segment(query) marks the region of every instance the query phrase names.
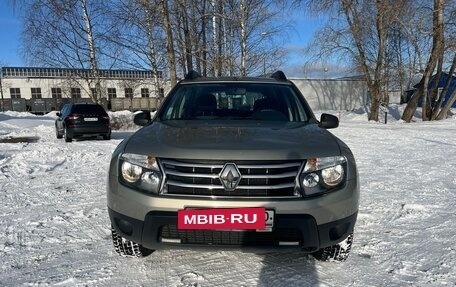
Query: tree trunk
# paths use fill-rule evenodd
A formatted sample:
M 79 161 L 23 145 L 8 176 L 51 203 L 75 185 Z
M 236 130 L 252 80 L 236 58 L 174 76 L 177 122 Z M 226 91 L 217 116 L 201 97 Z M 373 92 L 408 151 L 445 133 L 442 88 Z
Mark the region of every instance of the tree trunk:
M 218 75 L 219 72 L 217 62 L 218 64 L 218 42 L 219 44 L 218 35 L 219 37 L 218 33 L 217 12 L 217 5 L 218 1 L 214 0 L 212 0 L 211 4 L 212 6 L 212 60 L 212 75 L 214 76 Z
M 401 118 L 403 120 L 409 123 L 412 119 L 418 105 L 419 99 L 422 98 L 427 97 L 427 93 L 428 89 L 427 88 L 432 71 L 435 67 L 433 65 L 432 70 L 428 69 L 431 67 L 428 66 L 418 87 L 414 92 L 411 97 L 405 109 Z M 424 108 L 423 111 L 424 113 Z
M 442 108 L 438 114 L 435 118 L 435 119 L 440 120 L 445 119 L 453 104 L 456 100 L 456 90 L 455 90 L 450 97 L 443 108 Z M 443 90 L 442 89 L 442 94 L 440 105 L 444 98 L 450 86 L 451 82 L 453 78 L 454 72 L 456 68 L 456 53 L 453 58 L 452 64 L 448 74 L 448 77 L 447 82 Z
M 247 9 L 245 0 L 241 0 L 240 3 L 240 22 L 241 50 L 241 74 L 242 76 L 246 76 L 246 67 L 247 47 L 247 32 L 246 23 L 248 15 L 247 14 Z
M 218 72 L 217 76 L 220 77 L 223 75 L 224 69 L 223 64 L 225 57 L 224 57 L 226 49 L 226 35 L 225 31 L 226 23 L 226 17 L 224 9 L 223 4 L 219 4 L 219 13 L 217 14 L 222 15 L 221 16 L 220 20 L 218 29 L 219 27 L 218 35 L 219 33 L 218 50 L 218 63 L 217 61 L 218 68 Z
M 84 22 L 86 27 L 87 38 L 87 42 L 89 49 L 89 58 L 91 66 L 90 69 L 91 73 L 91 77 L 95 80 L 95 92 L 90 91 L 90 94 L 92 94 L 92 100 L 96 103 L 100 102 L 101 94 L 101 89 L 100 76 L 96 56 L 95 46 L 91 23 L 90 18 L 88 13 L 86 0 L 81 0 L 81 5 L 83 13 Z M 89 88 L 91 87 L 90 82 L 90 76 L 88 80 L 89 84 Z
M 371 91 L 371 112 L 368 120 L 374 121 L 378 121 L 379 108 L 380 106 L 382 91 L 381 86 L 384 81 L 383 80 L 382 69 L 383 71 L 384 66 L 385 44 L 388 36 L 387 29 L 384 17 L 385 10 L 384 3 L 380 1 L 376 2 L 377 7 L 376 24 L 377 36 L 378 40 L 377 57 L 372 88 Z
M 377 49 L 377 56 L 374 70 L 372 73 L 369 67 L 365 48 L 363 45 L 363 37 L 360 26 L 361 24 L 359 19 L 353 2 L 348 0 L 342 0 L 342 7 L 354 41 L 358 55 L 357 63 L 361 68 L 364 74 L 370 94 L 371 106 L 371 111 L 369 115 L 369 121 L 378 121 L 381 93 L 381 83 L 385 82 L 382 73 L 384 66 L 384 56 L 386 48 L 385 47 L 387 41 L 388 35 L 387 31 L 389 22 L 385 20 L 386 15 L 388 12 L 387 5 L 380 1 L 376 1 L 376 26 L 378 46 Z
M 169 9 L 167 0 L 161 0 L 161 4 L 163 23 L 164 28 L 166 35 L 166 46 L 169 66 L 170 78 L 171 86 L 174 86 L 177 82 L 176 65 L 174 45 L 174 42 L 172 29 L 169 16 Z
M 379 90 L 374 91 L 376 92 L 371 93 L 371 111 L 368 118 L 369 121 L 374 121 L 378 122 L 379 118 L 379 113 L 380 103 L 380 99 L 379 101 L 380 95 Z
M 180 6 L 182 14 L 182 25 L 184 37 L 184 44 L 185 48 L 183 49 L 185 52 L 185 56 L 186 68 L 187 72 L 193 70 L 192 48 L 192 44 L 189 26 L 189 18 L 186 8 L 187 10 L 187 5 L 188 5 L 186 0 L 181 0 L 180 2 Z
M 443 29 L 443 4 L 444 0 L 434 0 L 433 25 L 433 44 L 430 56 L 424 73 L 419 87 L 413 94 L 403 113 L 402 118 L 405 122 L 411 122 L 412 119 L 417 107 L 420 97 L 422 97 L 423 101 L 423 120 L 426 120 L 426 115 L 427 93 L 429 80 L 437 64 L 440 54 L 444 52 L 443 43 L 444 39 L 442 39 L 443 35 L 443 31 L 440 29 Z
M 153 34 L 152 34 L 154 23 L 153 18 L 152 20 L 153 15 L 149 11 L 151 10 L 147 6 L 143 6 L 146 12 L 146 28 L 148 47 L 148 53 L 149 63 L 151 67 L 154 74 L 154 84 L 155 94 L 161 103 L 163 99 L 161 93 L 162 86 L 159 77 L 159 70 L 157 62 L 157 55 L 154 40 Z M 143 5 L 148 5 L 147 3 L 143 3 Z

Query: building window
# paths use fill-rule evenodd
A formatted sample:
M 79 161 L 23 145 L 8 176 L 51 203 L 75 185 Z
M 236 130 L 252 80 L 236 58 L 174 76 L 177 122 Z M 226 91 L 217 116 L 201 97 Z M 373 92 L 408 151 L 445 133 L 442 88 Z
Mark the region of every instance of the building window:
M 133 96 L 133 89 L 131 88 L 125 88 L 125 98 L 132 98 Z
M 31 88 L 31 95 L 32 99 L 41 99 L 42 97 L 41 92 L 41 88 Z
M 10 88 L 10 97 L 13 99 L 17 99 L 21 98 L 20 89 L 21 88 Z
M 165 89 L 161 88 L 159 90 L 159 96 L 160 98 L 164 98 L 165 94 L 164 95 L 164 90 Z
M 57 99 L 61 99 L 62 97 L 62 92 L 61 88 L 51 88 L 51 94 L 52 98 Z
M 149 89 L 147 88 L 142 88 L 141 91 L 141 97 L 144 98 L 148 98 L 150 96 L 149 93 Z
M 79 88 L 71 88 L 71 97 L 74 99 L 80 99 L 81 97 L 81 89 Z
M 109 88 L 107 89 L 108 93 L 108 99 L 116 98 L 117 97 L 116 94 L 116 88 Z

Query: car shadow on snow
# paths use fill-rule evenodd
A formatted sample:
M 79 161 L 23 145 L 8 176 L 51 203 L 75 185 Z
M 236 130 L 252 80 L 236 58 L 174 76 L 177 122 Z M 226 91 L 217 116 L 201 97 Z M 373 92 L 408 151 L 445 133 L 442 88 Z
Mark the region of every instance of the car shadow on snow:
M 111 135 L 111 139 L 116 140 L 123 140 L 129 137 L 134 134 L 134 131 L 112 131 Z M 101 136 L 92 137 L 88 136 L 87 137 L 83 137 L 73 138 L 74 141 L 79 141 L 77 142 L 86 141 L 94 141 L 92 140 L 104 141 Z
M 299 286 L 315 286 L 319 285 L 318 275 L 315 264 L 315 260 L 312 256 L 297 249 L 289 249 L 291 250 L 276 252 L 278 251 L 273 251 L 263 254 L 262 267 L 259 276 L 258 286 L 284 286 L 288 287 Z

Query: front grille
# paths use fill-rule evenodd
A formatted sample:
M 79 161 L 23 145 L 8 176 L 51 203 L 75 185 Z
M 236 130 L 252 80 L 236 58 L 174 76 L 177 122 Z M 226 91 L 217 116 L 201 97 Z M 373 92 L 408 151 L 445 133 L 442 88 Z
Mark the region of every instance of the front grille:
M 232 191 L 226 190 L 220 179 L 220 174 L 226 163 L 221 161 L 203 161 L 160 159 L 166 177 L 165 186 L 165 192 L 170 195 L 193 196 L 210 196 L 233 197 L 297 197 L 300 195 L 296 191 L 296 180 L 302 164 L 302 161 L 276 161 L 272 162 L 258 161 L 242 161 L 230 162 L 236 165 L 241 175 L 241 179 L 236 188 Z
M 179 230 L 176 225 L 166 225 L 160 228 L 160 236 L 162 239 L 179 239 L 181 244 L 193 244 L 216 245 L 261 246 L 272 246 L 277 245 L 281 242 L 298 242 L 302 243 L 302 235 L 298 229 L 286 228 L 279 228 L 271 232 L 239 231 L 200 230 Z

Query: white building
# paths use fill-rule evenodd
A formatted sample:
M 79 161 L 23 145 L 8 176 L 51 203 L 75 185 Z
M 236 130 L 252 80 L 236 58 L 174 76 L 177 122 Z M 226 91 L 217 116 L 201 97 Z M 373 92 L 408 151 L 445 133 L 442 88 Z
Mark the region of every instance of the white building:
M 30 111 L 41 113 L 57 110 L 66 102 L 70 101 L 77 102 L 85 102 L 90 101 L 90 94 L 94 92 L 95 83 L 94 79 L 89 77 L 91 71 L 85 70 L 25 67 L 5 67 L 1 69 L 0 81 L 1 93 L 0 110 Z M 159 98 L 163 98 L 170 87 L 163 80 L 160 73 L 157 79 L 151 71 L 143 70 L 100 70 L 101 86 L 101 102 L 107 109 L 116 110 L 155 110 L 159 104 Z M 304 95 L 313 110 L 350 110 L 368 105 L 368 92 L 366 82 L 358 78 L 346 78 L 342 79 L 291 79 Z M 155 86 L 157 80 L 160 87 Z
M 304 96 L 313 110 L 334 110 L 339 111 L 356 109 L 368 105 L 369 97 L 366 81 L 358 78 L 344 78 L 340 79 L 290 79 L 298 88 Z
M 12 109 L 18 111 L 31 110 L 37 112 L 43 112 L 58 109 L 64 103 L 69 101 L 82 102 L 90 101 L 90 95 L 95 92 L 95 80 L 89 76 L 91 71 L 87 70 L 26 67 L 3 67 L 1 71 L 0 80 L 2 110 Z M 160 74 L 155 79 L 155 74 L 150 71 L 144 70 L 100 70 L 101 101 L 107 108 L 118 109 L 132 108 L 134 105 L 136 109 L 155 109 L 157 105 L 157 99 L 164 96 L 163 81 Z M 160 87 L 155 84 L 158 80 Z

